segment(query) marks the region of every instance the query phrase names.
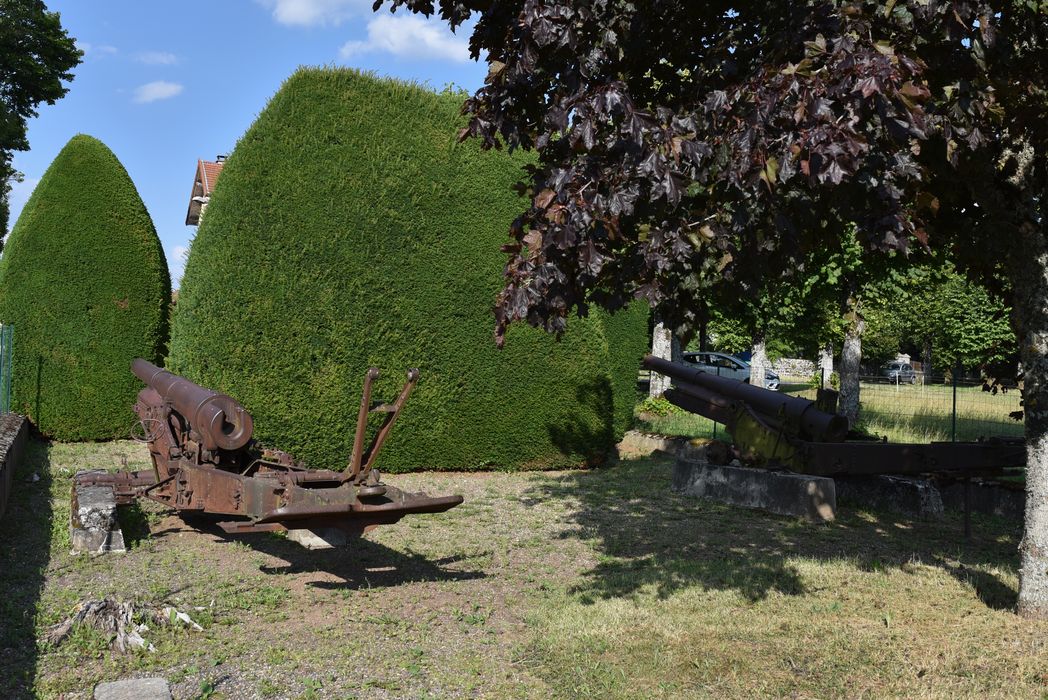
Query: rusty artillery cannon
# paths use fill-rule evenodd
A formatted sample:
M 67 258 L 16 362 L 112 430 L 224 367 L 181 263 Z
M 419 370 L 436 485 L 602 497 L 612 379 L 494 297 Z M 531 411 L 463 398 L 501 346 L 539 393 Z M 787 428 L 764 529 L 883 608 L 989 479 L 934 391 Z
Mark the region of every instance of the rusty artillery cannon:
M 372 367 L 366 374 L 352 451 L 344 471 L 310 470 L 284 452 L 258 449 L 253 439 L 253 418 L 235 399 L 203 387 L 139 358 L 132 363 L 132 370 L 147 386 L 141 390 L 134 408 L 147 440 L 154 469 L 114 473 L 82 472 L 75 477 L 78 486 L 110 486 L 118 504 L 127 504 L 139 497 L 146 497 L 185 513 L 199 513 L 224 517 L 217 525 L 230 534 L 335 527 L 356 536 L 378 525 L 394 523 L 407 514 L 444 512 L 464 501 L 460 495 L 431 497 L 423 493 L 409 493 L 383 483 L 373 463 L 420 375 L 416 369 L 409 370 L 405 385 L 394 402 L 371 404 L 371 389 L 380 372 Z M 369 447 L 363 448 L 370 413 L 386 414 Z
M 974 442 L 933 442 L 929 444 L 889 443 L 850 432 L 846 418 L 820 408 L 817 402 L 756 387 L 649 355 L 644 358 L 643 367 L 673 378 L 673 385 L 663 396 L 673 404 L 724 425 L 733 437 L 732 454 L 749 465 L 786 469 L 799 473 L 821 476 L 941 473 L 970 476 L 998 474 L 1007 469 L 1024 467 L 1026 459 L 1022 439 L 990 438 Z

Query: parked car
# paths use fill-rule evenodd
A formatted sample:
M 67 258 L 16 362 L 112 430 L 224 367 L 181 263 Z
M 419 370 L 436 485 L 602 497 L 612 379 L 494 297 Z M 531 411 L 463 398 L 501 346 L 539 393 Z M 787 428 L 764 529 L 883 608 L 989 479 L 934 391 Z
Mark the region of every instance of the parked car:
M 709 373 L 748 383 L 750 376 L 750 364 L 746 361 L 733 356 L 717 352 L 687 352 L 683 354 L 683 363 Z M 779 375 L 770 370 L 766 370 L 765 379 L 765 388 L 774 391 L 778 389 L 780 381 Z
M 880 369 L 879 373 L 882 378 L 886 378 L 890 383 L 904 383 L 915 384 L 917 373 L 910 364 L 901 362 L 890 362 L 884 364 Z

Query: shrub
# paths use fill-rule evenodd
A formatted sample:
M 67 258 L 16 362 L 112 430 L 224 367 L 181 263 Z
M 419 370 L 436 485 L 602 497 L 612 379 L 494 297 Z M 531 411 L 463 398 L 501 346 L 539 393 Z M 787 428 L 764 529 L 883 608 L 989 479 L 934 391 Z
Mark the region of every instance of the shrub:
M 394 396 L 408 367 L 419 366 L 422 378 L 378 463 L 385 469 L 544 468 L 601 459 L 625 424 L 616 394 L 625 383 L 616 374 L 633 352 L 626 326 L 639 312 L 624 313 L 609 324 L 618 345 L 610 354 L 604 324 L 597 318 L 576 320 L 560 342 L 530 327 L 514 327 L 502 352 L 494 348 L 492 309 L 505 259 L 499 249 L 511 221 L 526 205 L 512 190 L 527 156 L 482 151 L 473 143 L 456 143 L 461 94 L 438 95 L 414 85 L 369 77 L 348 69 L 302 69 L 287 80 L 230 156 L 189 255 L 174 318 L 170 366 L 200 383 L 232 394 L 254 413 L 259 441 L 288 451 L 316 467 L 341 468 L 348 454 L 364 371 L 372 364 L 385 372 L 377 390 L 383 399 Z M 636 380 L 636 360 L 627 375 Z M 636 324 L 643 344 L 645 328 Z
M 128 174 L 113 153 L 101 142 L 84 134 L 73 137 L 49 167 L 20 215 L 0 258 L 0 320 L 14 325 L 13 409 L 29 416 L 44 434 L 63 440 L 105 439 L 127 435 L 134 419 L 131 407 L 141 383 L 128 369 L 134 356 L 155 360 L 163 355 L 170 301 L 170 280 L 163 251 L 146 208 Z

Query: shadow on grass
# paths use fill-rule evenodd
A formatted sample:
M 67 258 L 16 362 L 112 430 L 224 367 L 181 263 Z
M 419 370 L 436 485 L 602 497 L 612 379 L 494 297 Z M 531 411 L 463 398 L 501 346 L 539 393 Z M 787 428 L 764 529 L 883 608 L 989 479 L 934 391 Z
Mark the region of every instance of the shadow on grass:
M 38 654 L 35 623 L 37 604 L 41 595 L 50 558 L 52 529 L 51 476 L 48 444 L 31 438 L 27 442 L 23 465 L 16 471 L 7 511 L 0 523 L 0 697 L 7 699 L 33 698 Z M 31 481 L 34 474 L 39 476 L 39 481 Z
M 466 560 L 462 557 L 449 557 L 433 560 L 414 552 L 396 550 L 365 538 L 351 539 L 347 545 L 328 550 L 309 550 L 285 537 L 267 533 L 244 535 L 229 535 L 215 524 L 215 520 L 202 516 L 183 518 L 187 526 L 226 540 L 242 542 L 255 550 L 283 560 L 287 565 L 259 567 L 262 574 L 281 575 L 322 572 L 342 580 L 312 582 L 308 585 L 321 589 L 338 590 L 390 587 L 416 582 L 473 580 L 487 577 L 483 571 L 464 571 L 446 568 Z
M 1018 591 L 988 571 L 1017 570 L 1020 526 L 991 518 L 976 518 L 974 542 L 965 544 L 959 517 L 931 523 L 886 513 L 857 512 L 841 508 L 836 522 L 818 525 L 748 509 L 725 506 L 671 492 L 671 460 L 642 459 L 599 470 L 564 474 L 543 483 L 527 496 L 534 499 L 559 499 L 579 502 L 560 537 L 591 540 L 598 550 L 598 562 L 575 590 L 583 599 L 627 597 L 652 588 L 661 599 L 690 587 L 736 591 L 752 602 L 772 594 L 801 595 L 808 591 L 791 558 L 854 562 L 860 569 L 875 571 L 919 562 L 941 568 L 973 587 L 985 605 L 997 609 L 1014 608 Z

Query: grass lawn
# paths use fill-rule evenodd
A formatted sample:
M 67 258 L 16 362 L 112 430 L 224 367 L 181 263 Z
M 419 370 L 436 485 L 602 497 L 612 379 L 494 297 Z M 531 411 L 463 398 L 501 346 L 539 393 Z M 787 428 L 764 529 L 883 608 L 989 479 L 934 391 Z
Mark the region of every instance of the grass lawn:
M 0 698 L 88 698 L 96 681 L 160 674 L 172 682 L 176 698 L 687 697 L 1045 697 L 1048 692 L 1048 623 L 1026 622 L 1015 616 L 1018 526 L 976 517 L 974 542 L 964 544 L 958 519 L 922 523 L 880 513 L 843 511 L 836 523 L 821 525 L 698 501 L 670 493 L 668 461 L 640 460 L 590 472 L 425 474 L 390 477 L 399 487 L 465 495 L 466 503 L 445 514 L 407 518 L 336 552 L 310 552 L 275 535 L 231 538 L 195 529 L 152 503 L 126 513 L 129 553 L 93 558 L 70 556 L 67 524 L 70 478 L 77 469 L 142 467 L 148 457 L 139 443 L 32 445 L 0 533 Z M 158 651 L 118 655 L 97 633 L 80 632 L 55 649 L 37 642 L 43 630 L 66 616 L 77 601 L 105 597 L 174 605 L 199 619 L 203 633 L 163 627 L 144 633 Z
M 872 434 L 886 437 L 893 442 L 927 443 L 934 441 L 950 441 L 953 434 L 953 387 L 941 385 L 903 385 L 863 382 L 860 387 L 860 428 Z M 956 435 L 957 440 L 975 440 L 981 437 L 1023 437 L 1023 423 L 1009 418 L 1009 413 L 1020 410 L 1020 396 L 1017 390 L 994 395 L 976 386 L 958 387 Z M 681 413 L 662 417 L 641 417 L 638 429 L 661 434 L 713 438 L 713 421 L 693 414 Z M 815 400 L 815 391 L 804 383 L 783 383 L 781 389 L 785 393 Z M 717 426 L 718 433 L 723 436 L 723 426 Z

